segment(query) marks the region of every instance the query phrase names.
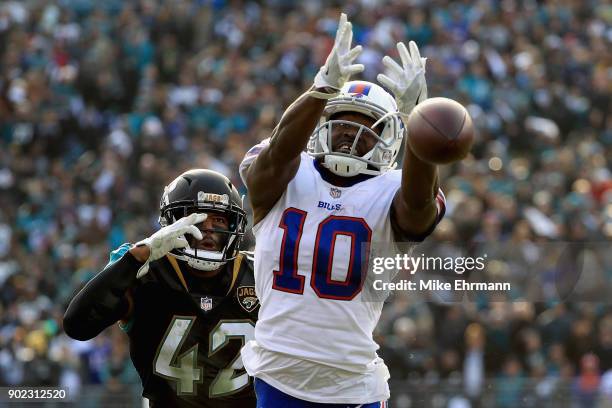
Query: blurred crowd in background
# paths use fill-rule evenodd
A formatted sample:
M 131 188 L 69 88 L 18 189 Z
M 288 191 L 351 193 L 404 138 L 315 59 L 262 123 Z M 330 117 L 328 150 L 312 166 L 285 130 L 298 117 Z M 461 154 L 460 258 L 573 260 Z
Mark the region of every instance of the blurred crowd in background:
M 355 33 L 354 40 L 366 48 L 359 60 L 367 66 L 362 78 L 374 81 L 384 55 L 397 56 L 395 42 L 415 39 L 427 61 L 429 96 L 448 96 L 467 106 L 479 131 L 471 156 L 460 164 L 439 168 L 448 203 L 447 215 L 428 242 L 449 244 L 479 241 L 503 243 L 528 256 L 530 247 L 555 242 L 607 243 L 612 236 L 611 116 L 612 60 L 612 4 L 603 0 L 348 0 L 344 1 L 118 0 L 1 1 L 0 7 L 0 385 L 62 385 L 74 390 L 100 383 L 106 399 L 127 389 L 139 393 L 138 377 L 128 358 L 127 338 L 115 326 L 88 343 L 72 341 L 62 332 L 61 319 L 70 296 L 105 265 L 110 250 L 124 242 L 136 242 L 157 229 L 158 203 L 165 184 L 187 168 L 206 167 L 225 173 L 246 193 L 238 175 L 238 164 L 250 146 L 269 135 L 287 105 L 309 87 L 332 46 L 340 10 L 347 12 Z M 573 406 L 612 406 L 612 308 L 606 296 L 586 302 L 561 302 L 514 293 L 505 301 L 480 305 L 427 301 L 401 296 L 387 305 L 376 334 L 392 374 L 392 401 L 395 407 L 424 406 Z M 596 284 L 611 285 L 611 264 L 604 262 Z M 515 271 L 500 261 L 496 267 Z

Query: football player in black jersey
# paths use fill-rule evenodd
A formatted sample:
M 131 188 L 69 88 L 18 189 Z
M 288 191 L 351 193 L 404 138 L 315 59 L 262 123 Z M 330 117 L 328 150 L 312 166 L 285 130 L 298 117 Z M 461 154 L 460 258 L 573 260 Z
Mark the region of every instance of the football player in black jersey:
M 111 253 L 109 264 L 84 287 L 70 303 L 64 317 L 64 329 L 69 336 L 79 340 L 91 339 L 117 320 L 129 337 L 131 358 L 142 380 L 143 395 L 149 399 L 151 407 L 254 407 L 256 403 L 251 380 L 243 369 L 240 353 L 241 345 L 254 338 L 254 327 L 259 304 L 255 294 L 251 253 L 239 251 L 247 223 L 241 197 L 228 178 L 214 171 L 197 169 L 184 172 L 165 188 L 160 205 L 160 223 L 162 228 L 150 237 L 134 245 L 124 244 Z

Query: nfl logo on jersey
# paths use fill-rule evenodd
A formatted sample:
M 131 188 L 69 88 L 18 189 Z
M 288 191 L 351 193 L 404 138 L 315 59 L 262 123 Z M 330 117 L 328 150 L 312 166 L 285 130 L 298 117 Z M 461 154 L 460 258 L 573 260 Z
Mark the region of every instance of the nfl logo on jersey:
M 341 195 L 341 190 L 337 188 L 331 187 L 330 190 L 330 196 L 333 198 L 339 198 Z
M 201 300 L 201 309 L 204 311 L 208 311 L 212 309 L 212 306 L 213 302 L 212 298 L 206 297 L 202 297 Z

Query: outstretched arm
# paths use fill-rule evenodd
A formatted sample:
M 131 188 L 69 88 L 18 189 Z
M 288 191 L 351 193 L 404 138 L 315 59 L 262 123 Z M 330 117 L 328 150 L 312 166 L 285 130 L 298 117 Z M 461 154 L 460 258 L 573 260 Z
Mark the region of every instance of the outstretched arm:
M 126 293 L 136 282 L 136 273 L 145 261 L 140 261 L 128 251 L 118 260 L 110 264 L 90 281 L 86 285 L 71 301 L 64 316 L 63 323 L 64 329 L 67 335 L 78 340 L 88 340 L 96 336 L 107 327 L 113 324 L 127 315 L 129 310 L 129 303 Z
M 341 16 L 333 48 L 325 63 L 316 76 L 313 87 L 307 92 L 303 94 L 287 108 L 271 137 L 268 145 L 263 148 L 255 160 L 244 171 L 244 180 L 249 192 L 255 223 L 263 219 L 285 190 L 297 171 L 300 163 L 300 154 L 304 149 L 322 114 L 328 99 L 337 95 L 341 88 L 351 75 L 363 71 L 363 64 L 352 64 L 361 51 L 361 46 L 350 48 L 352 40 L 352 27 L 344 13 Z
M 196 226 L 207 218 L 206 214 L 194 213 L 177 221 L 170 225 L 162 228 L 151 236 L 139 242 L 133 247 L 129 244 L 124 244 L 111 254 L 111 262 L 81 289 L 70 303 L 64 316 L 63 323 L 65 332 L 71 337 L 78 340 L 87 340 L 96 336 L 108 326 L 127 316 L 130 310 L 127 294 L 128 290 L 134 286 L 138 279 L 144 276 L 148 272 L 149 263 L 164 256 L 173 249 L 187 247 L 187 241 L 184 236 L 187 232 L 198 239 L 202 239 L 201 233 Z
M 434 227 L 440 211 L 438 207 L 438 173 L 436 165 L 420 160 L 406 143 L 402 172 L 401 186 L 394 198 L 391 210 L 391 221 L 396 234 L 396 238 L 402 238 L 419 240 Z M 417 46 L 412 40 L 409 44 L 410 52 L 401 41 L 397 46 L 402 65 L 401 66 L 388 56 L 383 57 L 383 63 L 386 68 L 386 74 L 380 74 L 377 80 L 392 91 L 397 102 L 399 114 L 405 123 L 414 106 L 427 98 L 427 88 L 425 78 L 425 67 L 426 59 L 421 57 Z
M 397 238 L 403 237 L 408 240 L 420 240 L 430 233 L 438 220 L 441 209 L 438 208 L 438 173 L 436 165 L 422 161 L 411 151 L 410 147 L 406 145 L 404 156 L 401 185 L 394 198 L 391 211 L 391 218 Z
M 263 148 L 255 160 L 248 168 L 245 175 L 245 183 L 249 191 L 249 196 L 253 210 L 255 223 L 264 218 L 267 213 L 282 194 L 297 171 L 300 163 L 300 154 L 305 148 L 309 138 L 315 127 L 325 107 L 326 100 L 313 97 L 306 93 L 298 98 L 284 113 L 279 123 L 273 132 L 269 144 Z

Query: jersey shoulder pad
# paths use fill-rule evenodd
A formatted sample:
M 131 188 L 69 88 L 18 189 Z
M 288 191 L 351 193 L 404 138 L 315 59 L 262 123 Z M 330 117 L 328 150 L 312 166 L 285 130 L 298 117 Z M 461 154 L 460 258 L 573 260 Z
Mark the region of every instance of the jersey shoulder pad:
M 252 251 L 239 251 L 242 256 L 242 267 L 247 269 L 248 270 L 253 271 L 254 269 L 255 253 Z
M 270 138 L 268 138 L 263 140 L 248 150 L 239 166 L 239 173 L 242 180 L 246 186 L 246 172 L 248 168 L 255 160 L 259 154 L 270 142 Z
M 183 292 L 187 286 L 184 277 L 185 272 L 180 262 L 170 255 L 167 255 L 163 257 L 151 262 L 149 266 L 149 272 L 143 277 L 139 279 L 142 283 L 149 282 L 155 282 L 166 286 L 170 289 Z
M 236 291 L 235 291 L 238 302 L 243 309 L 250 313 L 256 313 L 256 310 L 259 305 L 255 289 L 254 264 L 254 252 L 248 251 L 240 251 L 241 259 L 241 266 L 240 264 L 241 271 L 240 280 L 236 285 Z
M 255 253 L 256 252 L 252 251 L 241 250 L 240 253 L 241 254 L 248 259 L 252 261 L 254 261 Z
M 401 182 L 402 172 L 400 168 L 396 170 L 390 170 L 382 174 L 372 178 L 377 187 L 382 188 L 386 188 L 390 185 L 399 185 Z

